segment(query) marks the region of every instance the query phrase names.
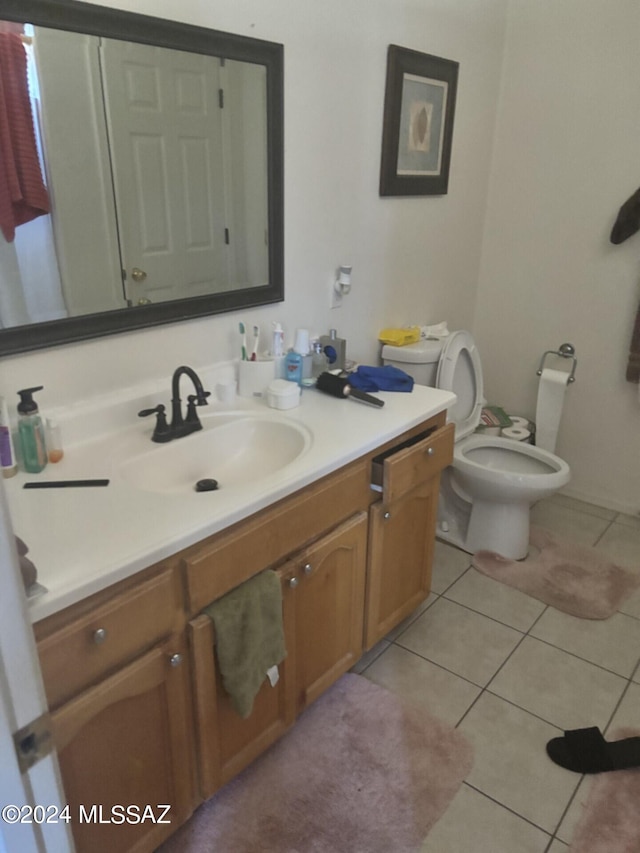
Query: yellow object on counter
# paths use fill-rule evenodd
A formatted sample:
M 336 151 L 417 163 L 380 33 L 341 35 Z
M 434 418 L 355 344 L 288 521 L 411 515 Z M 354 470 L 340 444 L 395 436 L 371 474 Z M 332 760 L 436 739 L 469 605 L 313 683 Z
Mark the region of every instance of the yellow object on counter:
M 420 339 L 420 330 L 418 326 L 403 328 L 391 328 L 382 330 L 379 334 L 378 338 L 382 343 L 398 346 L 402 346 L 418 342 Z

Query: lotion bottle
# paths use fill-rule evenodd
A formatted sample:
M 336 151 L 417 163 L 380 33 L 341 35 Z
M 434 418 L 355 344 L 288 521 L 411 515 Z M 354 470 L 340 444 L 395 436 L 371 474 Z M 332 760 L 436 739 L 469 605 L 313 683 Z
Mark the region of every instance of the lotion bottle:
M 14 476 L 17 472 L 17 467 L 11 432 L 11 427 L 6 402 L 4 398 L 0 396 L 0 461 L 3 477 L 8 478 Z
M 43 386 L 33 388 L 25 389 L 17 392 L 21 399 L 17 408 L 19 415 L 18 430 L 24 470 L 28 473 L 40 473 L 47 464 L 47 455 L 44 425 L 38 411 L 38 407 L 32 395 L 37 391 L 42 390 Z

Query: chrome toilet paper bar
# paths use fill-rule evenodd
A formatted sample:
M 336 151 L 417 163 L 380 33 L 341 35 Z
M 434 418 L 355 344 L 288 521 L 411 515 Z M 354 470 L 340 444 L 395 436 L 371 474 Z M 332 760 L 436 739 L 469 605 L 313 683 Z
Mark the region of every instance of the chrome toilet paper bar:
M 571 343 L 562 343 L 557 351 L 549 350 L 544 353 L 541 359 L 539 367 L 535 374 L 541 377 L 545 360 L 548 355 L 553 355 L 572 359 L 572 366 L 569 377 L 568 382 L 569 383 L 575 382 L 575 374 L 577 363 L 577 359 L 575 355 L 575 349 Z

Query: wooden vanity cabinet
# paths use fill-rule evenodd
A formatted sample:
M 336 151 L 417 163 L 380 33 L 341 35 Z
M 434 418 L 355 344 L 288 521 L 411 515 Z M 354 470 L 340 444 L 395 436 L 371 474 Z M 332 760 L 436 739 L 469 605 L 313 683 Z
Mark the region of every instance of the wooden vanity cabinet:
M 147 653 L 138 660 L 62 706 L 51 715 L 52 731 L 72 820 L 71 825 L 78 853 L 112 853 L 116 851 L 152 851 L 191 815 L 194 806 L 191 756 L 193 752 L 191 714 L 185 643 L 173 640 Z M 167 823 L 158 822 L 164 810 L 159 805 L 169 806 L 164 817 Z
M 186 643 L 180 579 L 173 571 L 159 567 L 134 583 L 125 583 L 114 596 L 112 589 L 36 625 L 42 671 L 51 713 L 51 726 L 72 821 L 70 825 L 78 853 L 144 852 L 153 850 L 190 816 L 196 806 L 193 731 L 188 648 Z M 152 806 L 155 819 L 143 818 L 147 806 Z M 159 805 L 170 806 L 161 824 Z
M 453 423 L 436 429 L 431 428 L 372 459 L 372 483 L 380 489 L 381 499 L 370 507 L 365 638 L 364 647 L 368 650 L 406 617 L 428 596 L 430 589 L 440 476 L 441 470 L 451 463 L 453 454 Z
M 379 448 L 246 519 L 152 567 L 37 623 L 34 627 L 65 791 L 74 819 L 72 826 L 78 852 L 150 853 L 190 815 L 194 808 L 247 766 L 284 733 L 300 713 L 358 661 L 362 653 L 401 621 L 428 595 L 440 472 L 452 459 L 453 431 L 441 413 Z M 202 608 L 264 569 L 273 569 L 281 577 L 287 658 L 280 666 L 280 680 L 273 688 L 266 679 L 246 721 L 231 707 L 216 666 L 214 627 Z M 170 824 L 151 822 L 110 822 L 112 806 L 156 806 L 168 804 Z M 77 818 L 81 804 L 93 820 L 80 823 Z
M 283 594 L 283 620 L 287 657 L 279 666 L 279 681 L 273 688 L 266 678 L 255 699 L 250 717 L 243 719 L 235 710 L 224 688 L 215 653 L 215 630 L 210 617 L 200 614 L 188 624 L 188 631 L 193 663 L 193 680 L 197 757 L 200 797 L 206 799 L 246 767 L 280 737 L 295 720 L 295 705 L 294 682 L 296 648 L 293 633 L 292 610 Z M 279 570 L 280 579 L 284 584 L 284 572 Z
M 280 678 L 275 688 L 265 679 L 248 719 L 242 719 L 232 706 L 223 686 L 214 651 L 214 629 L 210 619 L 202 614 L 190 622 L 189 631 L 193 657 L 195 709 L 201 796 L 207 798 L 243 769 L 286 731 L 299 713 L 356 663 L 361 655 L 366 558 L 367 514 L 360 512 L 287 560 L 276 570 L 281 580 L 283 597 L 283 618 L 287 656 L 279 668 Z
M 367 514 L 361 511 L 296 556 L 284 576 L 285 606 L 293 611 L 292 628 L 295 647 L 295 709 L 298 714 L 307 707 L 358 661 L 362 654 L 367 532 Z

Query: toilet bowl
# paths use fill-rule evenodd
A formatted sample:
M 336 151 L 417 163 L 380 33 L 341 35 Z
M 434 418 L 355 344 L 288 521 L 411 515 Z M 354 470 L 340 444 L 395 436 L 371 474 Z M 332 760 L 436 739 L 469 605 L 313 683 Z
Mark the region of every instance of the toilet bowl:
M 449 418 L 456 426 L 453 464 L 442 473 L 436 536 L 471 553 L 481 550 L 493 551 L 509 559 L 521 560 L 528 554 L 530 508 L 533 503 L 552 494 L 569 482 L 570 466 L 556 455 L 531 445 L 505 438 L 474 433 L 479 423 L 483 402 L 483 380 L 479 354 L 471 335 L 465 331 L 457 331 L 441 341 L 420 342 L 406 347 L 383 346 L 383 361 L 401 368 L 414 377 L 415 381 L 452 391 L 457 395 L 457 401 L 449 411 Z

